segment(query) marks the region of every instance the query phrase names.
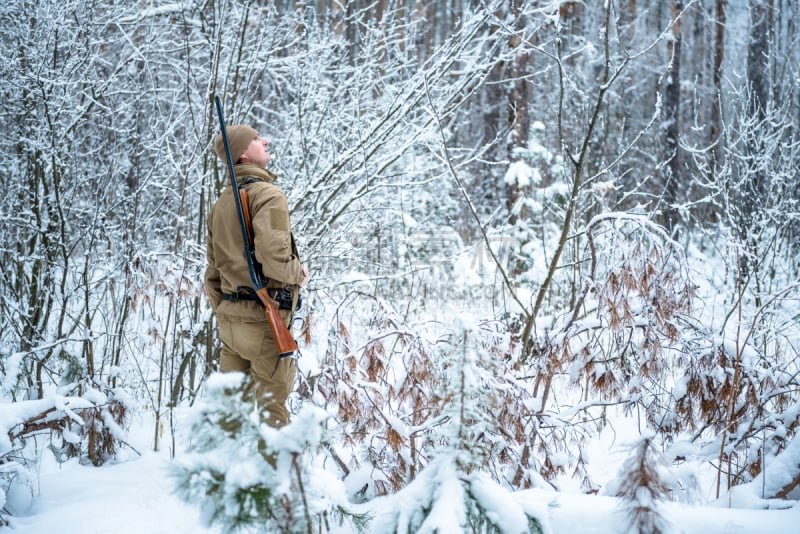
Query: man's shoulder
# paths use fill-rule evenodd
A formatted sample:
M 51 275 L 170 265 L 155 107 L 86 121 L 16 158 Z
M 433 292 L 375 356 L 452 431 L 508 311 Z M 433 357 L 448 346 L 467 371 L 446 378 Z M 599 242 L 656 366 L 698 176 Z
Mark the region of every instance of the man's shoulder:
M 285 206 L 288 202 L 285 194 L 281 188 L 271 183 L 258 181 L 247 185 L 247 189 L 251 206 L 254 210 L 263 205 L 270 205 L 276 207 L 281 206 Z
M 246 186 L 249 194 L 277 194 L 284 195 L 283 190 L 278 186 L 273 183 L 268 182 L 264 181 L 258 181 L 254 180 L 254 181 L 246 183 Z

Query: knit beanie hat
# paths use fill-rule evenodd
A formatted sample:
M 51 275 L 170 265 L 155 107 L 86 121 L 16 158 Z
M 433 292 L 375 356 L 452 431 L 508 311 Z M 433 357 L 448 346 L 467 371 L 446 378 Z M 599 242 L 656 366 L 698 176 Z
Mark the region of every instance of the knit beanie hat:
M 250 126 L 242 125 L 233 125 L 226 128 L 233 163 L 235 164 L 240 157 L 247 149 L 250 143 L 259 135 L 257 131 Z M 224 145 L 221 133 L 216 136 L 214 149 L 216 154 L 221 160 L 227 164 Z

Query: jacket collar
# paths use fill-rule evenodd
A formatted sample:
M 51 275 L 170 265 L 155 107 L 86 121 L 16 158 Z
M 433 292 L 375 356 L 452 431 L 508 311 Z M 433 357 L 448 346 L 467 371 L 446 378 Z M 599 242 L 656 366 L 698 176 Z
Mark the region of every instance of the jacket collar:
M 238 182 L 242 183 L 243 179 L 248 178 L 266 182 L 268 183 L 272 183 L 278 178 L 274 174 L 260 166 L 253 164 L 238 164 L 234 166 L 234 170 Z

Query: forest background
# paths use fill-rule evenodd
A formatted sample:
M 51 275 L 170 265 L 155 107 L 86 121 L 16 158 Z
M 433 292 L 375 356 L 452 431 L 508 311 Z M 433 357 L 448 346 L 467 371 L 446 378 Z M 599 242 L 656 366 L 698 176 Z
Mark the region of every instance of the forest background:
M 201 400 L 220 351 L 203 288 L 205 217 L 226 183 L 224 168 L 209 149 L 218 130 L 211 102 L 213 94 L 223 97 L 228 122 L 254 124 L 271 142 L 273 169 L 287 195 L 303 260 L 312 270 L 299 337 L 306 353 L 293 406 L 315 405 L 329 414 L 328 439 L 307 446 L 330 458 L 353 487 L 350 501 L 366 501 L 406 489 L 444 448 L 454 452 L 462 482 L 479 470 L 507 490 L 577 485 L 585 492 L 611 491 L 592 479 L 582 447 L 617 418 L 633 418 L 644 436 L 615 493 L 636 502 L 644 486 L 659 498 L 695 502 L 735 497 L 737 486 L 763 506 L 778 506 L 800 486 L 797 456 L 800 257 L 800 44 L 798 3 L 790 0 L 476 1 L 368 1 L 336 2 L 8 0 L 0 9 L 0 154 L 0 265 L 0 504 L 7 519 L 13 482 L 33 487 L 31 472 L 43 448 L 99 466 L 115 456 L 133 412 L 152 414 L 152 448 L 177 451 L 175 410 Z M 701 471 L 713 479 L 710 492 L 694 480 Z M 645 467 L 662 464 L 669 477 Z

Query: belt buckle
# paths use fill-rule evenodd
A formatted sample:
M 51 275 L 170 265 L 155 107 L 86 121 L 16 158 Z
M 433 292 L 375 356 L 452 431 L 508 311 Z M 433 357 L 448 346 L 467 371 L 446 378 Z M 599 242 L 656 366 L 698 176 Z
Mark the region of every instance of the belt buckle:
M 253 289 L 245 286 L 238 286 L 236 289 L 235 297 L 237 301 L 240 300 L 250 300 L 254 294 Z

